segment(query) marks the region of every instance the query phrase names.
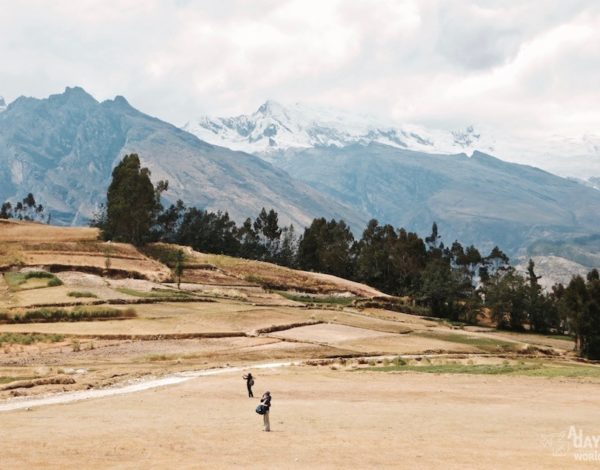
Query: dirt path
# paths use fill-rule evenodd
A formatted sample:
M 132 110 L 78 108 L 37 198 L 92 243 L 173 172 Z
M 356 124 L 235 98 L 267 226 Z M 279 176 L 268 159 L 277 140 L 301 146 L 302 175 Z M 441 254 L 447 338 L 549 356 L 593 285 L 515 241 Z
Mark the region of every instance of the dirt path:
M 130 384 L 95 390 L 89 390 L 57 394 L 40 398 L 26 399 L 18 399 L 5 401 L 4 403 L 0 402 L 0 412 L 11 411 L 50 405 L 66 404 L 89 399 L 109 397 L 140 392 L 160 387 L 180 384 L 194 378 L 211 376 L 243 371 L 248 369 L 248 367 L 226 367 L 206 370 L 182 372 L 155 379 L 142 379 Z M 292 366 L 300 362 L 278 362 L 263 364 L 252 365 L 251 368 L 259 370 L 266 369 L 272 369 Z

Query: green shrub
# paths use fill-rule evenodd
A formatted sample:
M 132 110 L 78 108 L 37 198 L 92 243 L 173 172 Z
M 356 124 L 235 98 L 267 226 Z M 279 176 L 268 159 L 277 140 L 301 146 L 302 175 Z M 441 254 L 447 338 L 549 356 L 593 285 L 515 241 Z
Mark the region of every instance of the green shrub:
M 43 308 L 31 310 L 18 314 L 16 314 L 12 317 L 8 317 L 8 323 L 40 323 L 63 322 L 74 322 L 126 318 L 131 318 L 136 316 L 135 310 L 131 308 L 122 310 L 106 307 L 78 307 L 72 310 L 68 310 L 61 308 Z
M 42 278 L 54 278 L 55 276 L 51 273 L 43 271 L 29 271 L 24 273 L 25 279 Z
M 11 272 L 5 273 L 4 277 L 7 283 L 11 288 L 16 289 L 21 285 L 25 283 L 30 279 L 48 279 L 47 287 L 48 285 L 50 287 L 62 285 L 62 281 L 59 280 L 56 276 L 51 273 L 43 271 L 29 271 L 25 272 L 17 272 L 19 273 Z M 43 287 L 42 285 L 37 287 Z
M 38 334 L 16 333 L 0 333 L 0 346 L 7 344 L 19 344 L 26 345 L 33 344 L 38 342 L 42 342 L 51 343 L 63 341 L 64 336 L 59 334 Z
M 124 294 L 144 298 L 162 299 L 173 298 L 187 298 L 192 297 L 192 294 L 186 292 L 169 289 L 152 289 L 152 291 L 141 291 L 129 288 L 123 288 L 117 288 L 117 291 Z
M 393 362 L 394 366 L 398 367 L 403 366 L 404 366 L 408 363 L 405 360 L 400 357 L 395 357 L 397 358 L 394 358 L 392 362 Z
M 346 306 L 352 304 L 357 297 L 351 296 L 341 296 L 329 295 L 331 296 L 323 295 L 307 295 L 284 291 L 279 291 L 278 294 L 289 300 L 305 303 L 322 304 L 331 304 L 341 306 Z M 246 278 L 246 280 L 250 280 Z
M 63 285 L 63 283 L 59 278 L 55 277 L 52 277 L 48 282 L 47 286 L 50 287 L 54 287 Z
M 69 297 L 80 298 L 97 298 L 97 295 L 91 292 L 87 291 L 72 291 L 67 294 Z

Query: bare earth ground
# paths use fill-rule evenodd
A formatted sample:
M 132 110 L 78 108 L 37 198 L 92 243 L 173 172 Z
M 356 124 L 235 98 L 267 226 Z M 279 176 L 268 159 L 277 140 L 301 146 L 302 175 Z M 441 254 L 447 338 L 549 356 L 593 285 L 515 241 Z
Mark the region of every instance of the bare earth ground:
M 2 418 L 3 429 L 10 429 L 0 441 L 3 468 L 356 468 L 523 468 L 578 468 L 571 451 L 563 456 L 554 456 L 547 440 L 575 425 L 589 434 L 600 434 L 599 391 L 596 384 L 517 377 L 497 377 L 331 371 L 324 368 L 302 367 L 272 371 L 256 371 L 258 392 L 268 389 L 273 393 L 272 433 L 261 432 L 261 417 L 253 413 L 258 400 L 247 399 L 240 374 L 198 378 L 185 383 L 135 394 L 5 413 Z

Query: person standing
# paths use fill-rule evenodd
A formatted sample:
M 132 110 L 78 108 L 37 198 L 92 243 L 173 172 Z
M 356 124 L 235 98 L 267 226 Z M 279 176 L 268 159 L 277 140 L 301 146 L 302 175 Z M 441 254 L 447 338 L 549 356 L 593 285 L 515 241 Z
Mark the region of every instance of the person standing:
M 251 373 L 246 374 L 248 375 L 243 375 L 243 379 L 246 381 L 247 387 L 248 395 L 250 398 L 254 397 L 252 390 L 252 386 L 254 385 L 254 378 Z
M 265 409 L 263 416 L 264 431 L 270 432 L 270 417 L 271 395 L 269 391 L 266 391 L 261 398 L 261 404 Z

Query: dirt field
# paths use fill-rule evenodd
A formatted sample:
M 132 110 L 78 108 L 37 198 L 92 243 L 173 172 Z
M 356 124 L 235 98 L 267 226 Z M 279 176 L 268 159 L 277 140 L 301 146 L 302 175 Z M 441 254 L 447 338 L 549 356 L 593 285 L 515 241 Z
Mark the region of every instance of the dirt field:
M 247 399 L 240 374 L 197 378 L 181 384 L 129 395 L 2 413 L 3 429 L 10 429 L 0 441 L 3 468 L 313 468 L 523 468 L 578 468 L 571 448 L 566 448 L 565 455 L 556 456 L 552 453 L 570 443 L 563 435 L 573 425 L 590 435 L 600 433 L 599 389 L 596 384 L 517 377 L 496 377 L 413 374 L 390 374 L 371 372 L 340 372 L 303 367 L 270 371 L 255 371 L 257 395 L 268 388 L 272 394 L 271 433 L 261 432 L 261 417 L 253 412 L 258 400 Z

